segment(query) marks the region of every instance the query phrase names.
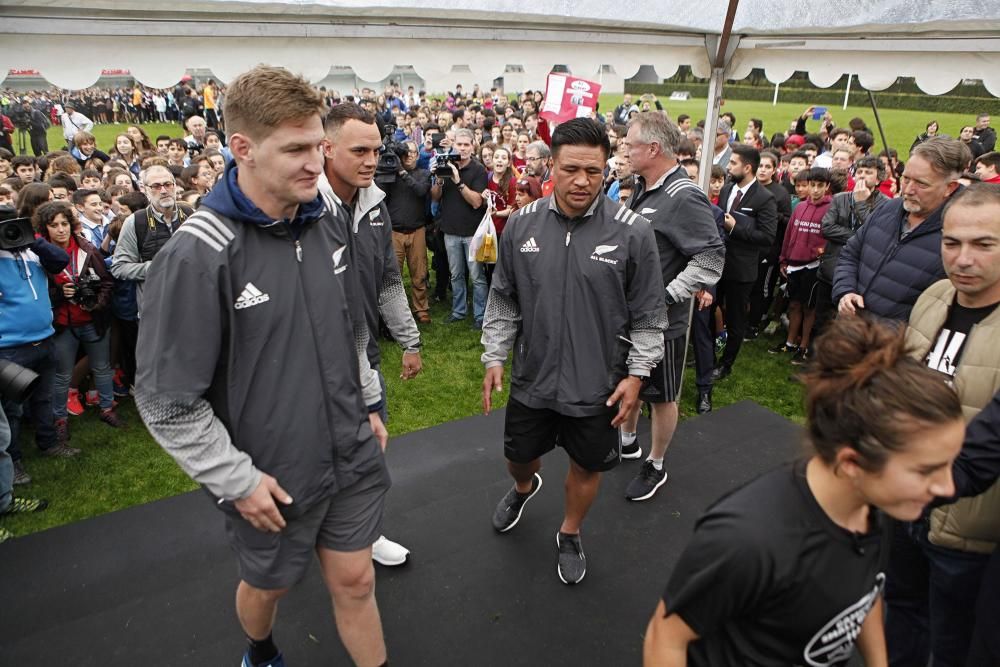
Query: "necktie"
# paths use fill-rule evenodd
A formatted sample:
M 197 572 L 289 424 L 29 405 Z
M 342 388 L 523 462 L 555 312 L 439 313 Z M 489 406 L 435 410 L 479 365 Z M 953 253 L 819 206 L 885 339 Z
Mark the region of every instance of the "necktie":
M 738 189 L 732 205 L 730 208 L 730 212 L 737 210 L 741 202 L 743 194 L 742 190 Z

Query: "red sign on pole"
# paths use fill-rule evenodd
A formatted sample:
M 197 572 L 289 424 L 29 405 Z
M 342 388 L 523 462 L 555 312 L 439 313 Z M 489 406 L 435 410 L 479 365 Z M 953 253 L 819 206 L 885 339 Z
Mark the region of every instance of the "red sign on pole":
M 579 117 L 590 117 L 596 107 L 601 87 L 598 83 L 570 76 L 565 74 L 552 73 L 548 75 L 544 104 L 539 114 L 541 118 L 556 123 L 560 123 Z

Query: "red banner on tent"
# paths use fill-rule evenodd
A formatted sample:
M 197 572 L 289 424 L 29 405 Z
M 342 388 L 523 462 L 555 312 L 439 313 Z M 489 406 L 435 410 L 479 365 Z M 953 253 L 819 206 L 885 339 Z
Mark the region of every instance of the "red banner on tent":
M 30 69 L 8 69 L 8 75 L 13 77 L 22 76 L 26 76 L 37 77 L 42 76 L 38 70 Z M 126 69 L 103 69 L 100 76 L 130 76 L 130 70 Z
M 548 76 L 544 103 L 539 114 L 541 118 L 556 123 L 560 123 L 579 117 L 589 117 L 596 107 L 601 87 L 598 83 L 570 76 L 565 74 L 552 73 Z

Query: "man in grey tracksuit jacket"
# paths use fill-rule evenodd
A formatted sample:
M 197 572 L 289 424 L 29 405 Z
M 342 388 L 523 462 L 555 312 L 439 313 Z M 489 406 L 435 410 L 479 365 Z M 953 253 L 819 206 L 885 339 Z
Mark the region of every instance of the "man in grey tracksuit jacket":
M 637 405 L 639 386 L 663 355 L 663 330 L 667 325 L 656 240 L 648 220 L 607 198 L 601 190 L 602 171 L 610 149 L 606 133 L 593 120 L 575 119 L 559 126 L 553 134 L 553 195 L 532 202 L 510 217 L 502 235 L 483 326 L 484 408 L 489 411 L 491 393 L 502 384 L 502 365 L 512 349 L 511 391 L 505 415 L 504 450 L 514 485 L 493 511 L 493 527 L 503 534 L 518 524 L 525 502 L 541 488 L 540 457 L 558 445 L 571 457 L 566 483 L 566 509 L 556 540 L 559 554 L 557 572 L 564 584 L 579 584 L 587 570 L 580 535 L 581 525 L 596 494 L 601 474 L 619 463 L 622 449 L 617 427 Z
M 721 277 L 725 258 L 725 246 L 719 235 L 708 198 L 678 162 L 674 153 L 681 141 L 681 135 L 676 126 L 662 115 L 641 113 L 628 127 L 628 156 L 638 179 L 637 187 L 627 204 L 630 209 L 650 219 L 656 237 L 669 324 L 664 334 L 664 358 L 651 373 L 649 382 L 639 396 L 651 405 L 652 425 L 649 455 L 626 488 L 625 495 L 629 501 L 649 500 L 667 480 L 664 458 L 678 421 L 678 410 L 693 295 L 700 290 L 713 287 Z M 640 458 L 642 453 L 636 441 L 637 412 L 622 426 L 623 458 Z M 699 403 L 711 400 L 710 393 L 699 397 Z
M 144 312 L 138 343 L 137 407 L 152 435 L 196 482 L 217 500 L 223 512 L 238 517 L 232 502 L 248 496 L 259 484 L 262 470 L 278 480 L 295 502 L 280 509 L 290 519 L 370 474 L 384 474 L 384 457 L 369 424 L 369 413 L 382 408 L 378 379 L 367 361 L 368 332 L 357 275 L 351 265 L 346 226 L 330 222 L 322 197 L 302 206 L 293 221 L 274 221 L 255 207 L 238 188 L 233 162 L 225 176 L 155 258 L 147 276 L 145 294 L 158 307 Z

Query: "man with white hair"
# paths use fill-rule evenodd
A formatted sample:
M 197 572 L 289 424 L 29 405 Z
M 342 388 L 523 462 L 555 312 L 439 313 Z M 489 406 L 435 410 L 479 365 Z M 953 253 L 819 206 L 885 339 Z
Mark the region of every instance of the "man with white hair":
M 70 149 L 74 148 L 74 138 L 78 132 L 91 132 L 94 126 L 93 121 L 78 111 L 75 102 L 71 100 L 64 105 L 64 111 L 61 115 L 61 122 L 63 130 L 63 134 Z
M 189 134 L 183 138 L 188 149 L 189 157 L 193 157 L 204 150 L 207 131 L 207 124 L 204 118 L 196 115 L 189 118 L 185 121 L 185 126 Z

